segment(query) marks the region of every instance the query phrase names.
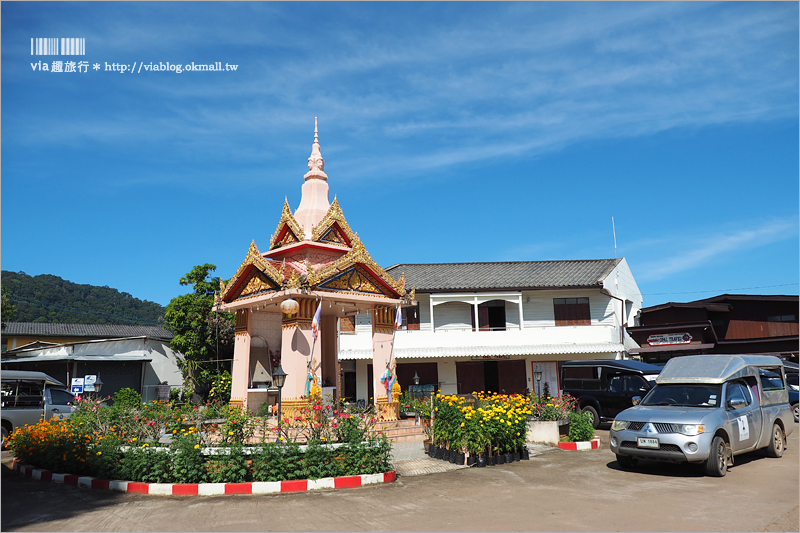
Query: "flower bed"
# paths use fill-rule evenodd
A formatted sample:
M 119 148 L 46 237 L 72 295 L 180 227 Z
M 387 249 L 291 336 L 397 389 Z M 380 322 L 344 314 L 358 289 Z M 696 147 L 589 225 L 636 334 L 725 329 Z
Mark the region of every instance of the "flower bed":
M 292 431 L 277 433 L 272 420 L 252 416 L 241 408 L 214 404 L 203 406 L 181 406 L 160 402 L 132 406 L 119 404 L 107 409 L 96 400 L 83 399 L 76 402 L 76 411 L 69 420 L 52 419 L 19 429 L 7 440 L 17 460 L 46 470 L 102 479 L 121 479 L 143 483 L 225 483 L 270 482 L 343 477 L 365 474 L 382 474 L 390 471 L 391 445 L 372 427 L 377 420 L 371 413 L 354 414 L 332 410 L 330 418 L 316 407 L 320 400 L 310 400 L 308 409 L 293 420 L 286 420 Z M 212 424 L 209 431 L 198 431 L 209 418 L 225 420 L 220 424 Z M 170 446 L 159 447 L 158 442 L 164 434 L 173 436 Z

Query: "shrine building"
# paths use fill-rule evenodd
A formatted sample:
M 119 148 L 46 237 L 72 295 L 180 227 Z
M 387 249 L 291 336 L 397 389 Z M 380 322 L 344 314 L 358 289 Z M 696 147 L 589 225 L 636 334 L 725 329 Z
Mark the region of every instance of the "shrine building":
M 215 310 L 235 313 L 235 343 L 232 370 L 231 404 L 244 406 L 255 411 L 262 403 L 276 404 L 278 391 L 272 384 L 272 375 L 279 363 L 287 376 L 281 395 L 285 410 L 303 405 L 301 398 L 309 396 L 310 388 L 319 387 L 323 396 L 339 399 L 341 388 L 338 358 L 338 336 L 339 318 L 370 315 L 372 352 L 371 363 L 375 369 L 388 369 L 392 365 L 393 339 L 397 309 L 413 300 L 413 291 L 407 294 L 403 275 L 396 280 L 372 259 L 356 233 L 350 228 L 336 199 L 329 201 L 329 189 L 315 120 L 314 142 L 308 162 L 309 172 L 305 173 L 300 204 L 293 214 L 286 200 L 275 231 L 263 253 L 253 241 L 242 263 L 227 284 L 222 283 L 216 298 Z M 381 372 L 376 372 L 372 388 L 376 391 L 374 403 L 387 402 L 387 391 L 380 381 Z M 314 317 L 319 312 L 318 324 Z

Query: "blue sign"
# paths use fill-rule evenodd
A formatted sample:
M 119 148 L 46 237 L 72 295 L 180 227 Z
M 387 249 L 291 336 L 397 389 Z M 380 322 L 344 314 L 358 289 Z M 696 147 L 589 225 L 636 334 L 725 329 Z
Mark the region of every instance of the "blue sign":
M 84 378 L 72 378 L 71 383 L 71 390 L 72 394 L 79 394 L 83 393 L 84 389 Z

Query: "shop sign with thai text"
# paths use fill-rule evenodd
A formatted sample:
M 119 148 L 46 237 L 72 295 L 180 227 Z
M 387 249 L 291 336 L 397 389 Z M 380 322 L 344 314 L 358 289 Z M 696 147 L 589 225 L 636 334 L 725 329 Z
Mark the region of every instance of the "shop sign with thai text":
M 679 344 L 689 344 L 693 338 L 689 333 L 683 332 L 685 333 L 680 333 L 660 334 L 650 335 L 647 339 L 648 344 L 652 346 L 657 346 Z

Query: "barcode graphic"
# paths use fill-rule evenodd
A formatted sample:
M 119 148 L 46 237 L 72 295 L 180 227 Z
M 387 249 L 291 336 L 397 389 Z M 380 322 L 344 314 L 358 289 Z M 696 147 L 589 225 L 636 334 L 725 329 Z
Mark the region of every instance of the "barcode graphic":
M 85 55 L 85 38 L 31 38 L 31 55 Z

